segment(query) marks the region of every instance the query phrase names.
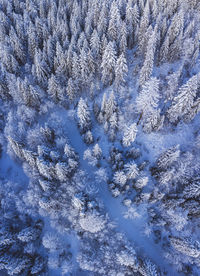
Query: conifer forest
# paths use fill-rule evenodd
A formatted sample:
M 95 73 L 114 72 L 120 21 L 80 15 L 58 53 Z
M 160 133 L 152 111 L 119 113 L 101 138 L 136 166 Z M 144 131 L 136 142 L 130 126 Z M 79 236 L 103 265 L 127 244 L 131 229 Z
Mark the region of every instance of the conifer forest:
M 0 0 L 0 275 L 39 276 L 200 276 L 200 0 Z

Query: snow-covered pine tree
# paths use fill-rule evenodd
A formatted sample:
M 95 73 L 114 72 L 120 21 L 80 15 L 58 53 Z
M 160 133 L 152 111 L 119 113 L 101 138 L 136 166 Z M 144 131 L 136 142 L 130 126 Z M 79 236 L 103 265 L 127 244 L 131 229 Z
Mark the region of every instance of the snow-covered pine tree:
M 47 85 L 49 74 L 49 68 L 44 58 L 43 59 L 43 55 L 41 51 L 42 50 L 40 50 L 36 52 L 34 58 L 34 64 L 32 66 L 32 72 L 33 76 L 35 76 L 38 83 L 41 87 L 46 87 Z
M 166 96 L 167 100 L 172 100 L 174 97 L 176 93 L 176 91 L 178 88 L 179 83 L 183 67 L 183 65 L 179 68 L 180 69 L 176 71 L 166 77 L 167 83 Z
M 157 161 L 157 165 L 160 169 L 164 169 L 164 170 L 170 167 L 173 163 L 177 161 L 180 155 L 180 151 L 179 146 L 178 144 L 177 146 L 175 146 L 171 148 L 170 148 L 166 151 L 160 155 Z
M 90 45 L 92 52 L 93 55 L 96 60 L 99 60 L 100 50 L 100 39 L 98 33 L 96 29 L 94 29 L 91 36 L 90 41 Z
M 69 78 L 68 81 L 66 91 L 66 93 L 70 101 L 73 101 L 77 95 L 77 86 L 75 82 L 72 78 Z
M 132 48 L 133 44 L 133 35 L 134 37 L 133 30 L 134 30 L 133 21 L 134 16 L 133 1 L 131 0 L 129 0 L 126 6 L 126 22 L 128 34 L 128 45 L 129 49 Z
M 160 63 L 162 63 L 167 62 L 168 58 L 169 50 L 169 36 L 167 35 L 164 40 L 162 45 L 160 49 L 159 55 L 159 59 Z
M 114 74 L 116 62 L 116 52 L 114 42 L 109 42 L 103 54 L 102 59 L 101 67 L 102 69 L 102 77 L 101 79 L 102 81 L 105 85 L 112 84 L 112 82 L 114 78 Z
M 184 196 L 186 199 L 191 198 L 198 198 L 200 195 L 200 179 L 196 178 L 198 179 L 192 179 L 192 183 L 188 185 L 185 187 L 183 192 Z
M 48 80 L 48 87 L 47 91 L 50 97 L 56 102 L 58 102 L 62 100 L 63 98 L 63 90 L 59 84 L 59 82 L 56 76 L 52 74 L 50 78 Z
M 190 78 L 185 84 L 180 87 L 177 93 L 172 102 L 172 104 L 168 111 L 168 117 L 170 121 L 174 123 L 178 121 L 178 119 L 182 119 L 187 118 L 188 120 L 191 116 L 191 120 L 194 117 L 189 115 L 192 114 L 192 110 L 194 105 L 194 101 L 196 96 L 198 85 L 199 74 L 197 74 Z
M 135 162 L 129 162 L 131 163 L 127 163 L 125 166 L 126 175 L 128 179 L 133 179 L 137 177 L 139 173 L 137 165 L 136 166 Z
M 149 2 L 149 0 L 147 0 L 145 5 L 144 9 L 140 9 L 143 11 L 140 22 L 138 34 L 138 41 L 139 45 L 138 49 L 140 54 L 144 54 L 143 51 L 145 44 L 144 46 L 144 42 L 148 27 L 149 27 L 149 23 L 150 19 L 149 20 L 150 15 Z
M 181 238 L 172 236 L 170 238 L 170 242 L 171 244 L 176 250 L 185 255 L 194 258 L 198 258 L 200 255 L 200 249 L 198 245 L 198 247 L 192 244 L 189 240 L 185 239 L 185 240 Z
M 159 116 L 158 103 L 160 98 L 159 89 L 159 80 L 156 78 L 152 77 L 150 80 L 146 81 L 142 88 L 141 92 L 139 94 L 136 99 L 136 108 L 140 116 L 137 124 L 139 124 L 142 119 L 143 125 L 144 127 L 146 122 L 151 123 L 152 123 L 152 129 L 155 128 L 159 120 Z M 156 122 L 155 118 L 157 118 Z M 148 129 L 150 131 L 149 126 Z
M 145 55 L 145 59 L 142 67 L 140 71 L 139 80 L 139 85 L 142 86 L 145 82 L 149 80 L 151 76 L 153 70 L 154 58 L 156 43 L 156 34 L 157 36 L 156 30 L 153 30 L 148 42 L 147 47 L 146 53 Z
M 122 53 L 117 60 L 115 68 L 115 86 L 118 91 L 121 87 L 123 87 L 124 86 L 126 79 L 128 71 L 128 68 L 126 59 L 123 53 Z
M 80 55 L 80 59 L 79 59 L 81 70 L 81 76 L 82 84 L 86 86 L 89 85 L 89 77 L 88 77 L 90 73 L 89 66 L 88 53 L 83 49 L 82 48 Z
M 105 101 L 105 116 L 104 114 L 105 120 L 107 120 L 112 116 L 114 112 L 117 112 L 117 105 L 114 93 L 114 91 L 112 91 L 109 96 L 108 100 L 106 102 L 106 97 L 103 97 L 103 99 L 102 106 L 104 103 Z M 101 107 L 104 108 L 103 106 Z
M 91 128 L 91 123 L 90 114 L 87 104 L 83 98 L 80 98 L 78 105 L 77 112 L 78 122 L 82 132 L 85 132 Z
M 99 145 L 100 144 L 95 144 L 93 148 L 92 153 L 97 159 L 100 159 L 102 154 L 102 151 Z
M 127 147 L 131 145 L 134 141 L 136 137 L 137 133 L 137 128 L 136 123 L 131 124 L 128 128 L 128 126 L 126 126 L 124 133 L 122 142 L 124 147 Z
M 128 34 L 126 22 L 124 21 L 122 21 L 121 25 L 120 36 L 119 41 L 120 39 L 119 45 L 119 49 L 120 53 L 124 53 L 124 55 L 126 55 L 127 47 L 127 38 Z
M 110 15 L 108 29 L 108 36 L 110 41 L 114 41 L 118 40 L 119 36 L 118 28 L 119 29 L 121 25 L 121 19 L 117 4 L 117 2 L 113 1 L 111 5 L 110 11 Z

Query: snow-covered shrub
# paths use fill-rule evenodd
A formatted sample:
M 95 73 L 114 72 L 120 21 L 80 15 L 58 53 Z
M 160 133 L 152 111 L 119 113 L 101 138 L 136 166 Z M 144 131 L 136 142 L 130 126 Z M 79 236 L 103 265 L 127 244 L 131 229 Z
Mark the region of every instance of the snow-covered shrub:
M 93 213 L 87 213 L 80 218 L 80 225 L 84 231 L 87 231 L 91 233 L 96 233 L 103 230 L 105 227 L 106 221 L 104 217 L 99 214 Z

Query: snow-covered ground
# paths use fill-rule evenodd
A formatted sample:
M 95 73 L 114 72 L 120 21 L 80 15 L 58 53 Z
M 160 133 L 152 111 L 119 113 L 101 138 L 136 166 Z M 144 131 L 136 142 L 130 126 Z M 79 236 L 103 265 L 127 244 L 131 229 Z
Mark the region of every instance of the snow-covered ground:
M 116 230 L 124 233 L 127 238 L 135 245 L 138 252 L 147 257 L 164 270 L 168 272 L 168 275 L 172 276 L 181 275 L 181 273 L 178 274 L 175 268 L 167 263 L 162 254 L 161 245 L 154 242 L 152 235 L 147 237 L 144 232 L 147 216 L 146 210 L 144 209 L 140 212 L 140 217 L 133 219 L 128 219 L 124 218 L 124 213 L 128 210 L 122 203 L 122 197 L 115 198 L 114 199 L 109 190 L 106 182 L 95 183 L 95 172 L 98 169 L 89 165 L 83 158 L 84 152 L 87 148 L 81 137 L 75 121 L 71 119 L 76 115 L 72 112 L 69 114 L 65 114 L 66 119 L 65 124 L 69 139 L 76 152 L 79 152 L 81 169 L 85 171 L 91 180 L 91 183 L 86 184 L 86 189 L 88 188 L 87 184 L 96 187 L 91 187 L 90 192 L 95 198 L 102 202 L 109 216 L 116 226 Z M 187 127 L 186 125 L 185 129 L 180 128 L 180 132 L 176 132 L 172 138 L 172 134 L 168 134 L 161 140 L 162 135 L 154 134 L 146 135 L 144 140 L 144 134 L 138 135 L 137 141 L 140 141 L 141 136 L 141 143 L 145 141 L 145 146 L 148 150 L 148 154 L 155 158 L 164 150 L 170 146 L 170 141 L 184 142 L 188 140 Z M 107 160 L 109 151 L 107 137 L 101 130 L 98 130 L 98 137 L 100 137 L 98 142 L 101 146 L 102 144 L 103 154 Z M 109 167 L 103 167 L 109 175 Z M 155 136 L 155 140 L 151 140 L 153 135 Z M 149 145 L 148 142 L 148 137 L 149 139 Z
M 91 181 L 90 183 L 86 183 L 85 189 L 88 192 L 98 200 L 103 203 L 104 207 L 110 218 L 116 224 L 116 231 L 123 232 L 128 239 L 135 245 L 136 251 L 152 260 L 156 264 L 164 270 L 162 271 L 168 271 L 167 275 L 174 276 L 179 275 L 173 266 L 169 265 L 162 254 L 161 245 L 155 243 L 151 234 L 147 236 L 143 233 L 147 222 L 147 211 L 144 206 L 139 212 L 139 216 L 132 219 L 123 217 L 127 209 L 122 203 L 122 197 L 113 198 L 109 190 L 106 181 L 102 181 L 98 183 L 94 181 L 98 167 L 89 165 L 83 157 L 84 155 L 84 151 L 89 147 L 84 143 L 80 134 L 75 119 L 75 111 L 67 111 L 63 109 L 59 109 L 58 111 L 54 112 L 53 117 L 60 121 L 69 140 L 75 151 L 79 153 L 80 161 L 80 169 L 85 171 Z M 138 133 L 136 141 L 142 145 L 143 150 L 142 154 L 144 159 L 146 158 L 152 162 L 154 162 L 160 153 L 172 146 L 178 144 L 185 147 L 192 143 L 193 139 L 193 133 L 191 130 L 191 125 L 181 123 L 174 132 L 167 133 L 163 134 L 159 133 L 144 134 L 142 131 Z M 27 185 L 28 179 L 20 165 L 18 164 L 9 157 L 7 153 L 3 152 L 0 162 L 0 171 L 1 177 L 14 182 L 21 182 L 21 185 Z M 109 176 L 111 172 L 107 162 L 109 151 L 109 144 L 107 138 L 101 126 L 96 126 L 93 132 L 95 140 L 98 138 L 98 142 L 103 150 L 103 155 L 105 159 L 102 162 L 103 168 Z M 78 238 L 73 234 L 66 234 L 64 239 L 70 246 L 70 250 L 73 255 L 72 263 L 76 266 L 76 256 L 78 252 Z M 47 217 L 45 220 L 45 229 L 49 231 L 51 230 L 50 222 Z M 61 275 L 61 270 L 53 270 L 49 272 L 51 276 Z M 198 124 L 199 116 L 197 116 L 193 124 L 193 129 Z

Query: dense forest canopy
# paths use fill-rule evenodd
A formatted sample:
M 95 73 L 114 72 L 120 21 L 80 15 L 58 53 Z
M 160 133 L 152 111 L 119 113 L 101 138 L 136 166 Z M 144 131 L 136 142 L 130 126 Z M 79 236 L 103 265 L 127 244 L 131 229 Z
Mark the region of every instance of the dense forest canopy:
M 189 275 L 199 276 L 200 272 L 200 236 L 199 232 L 200 216 L 200 65 L 200 2 L 195 0 L 0 0 L 0 185 L 0 274 L 11 275 L 54 275 L 124 276 Z

